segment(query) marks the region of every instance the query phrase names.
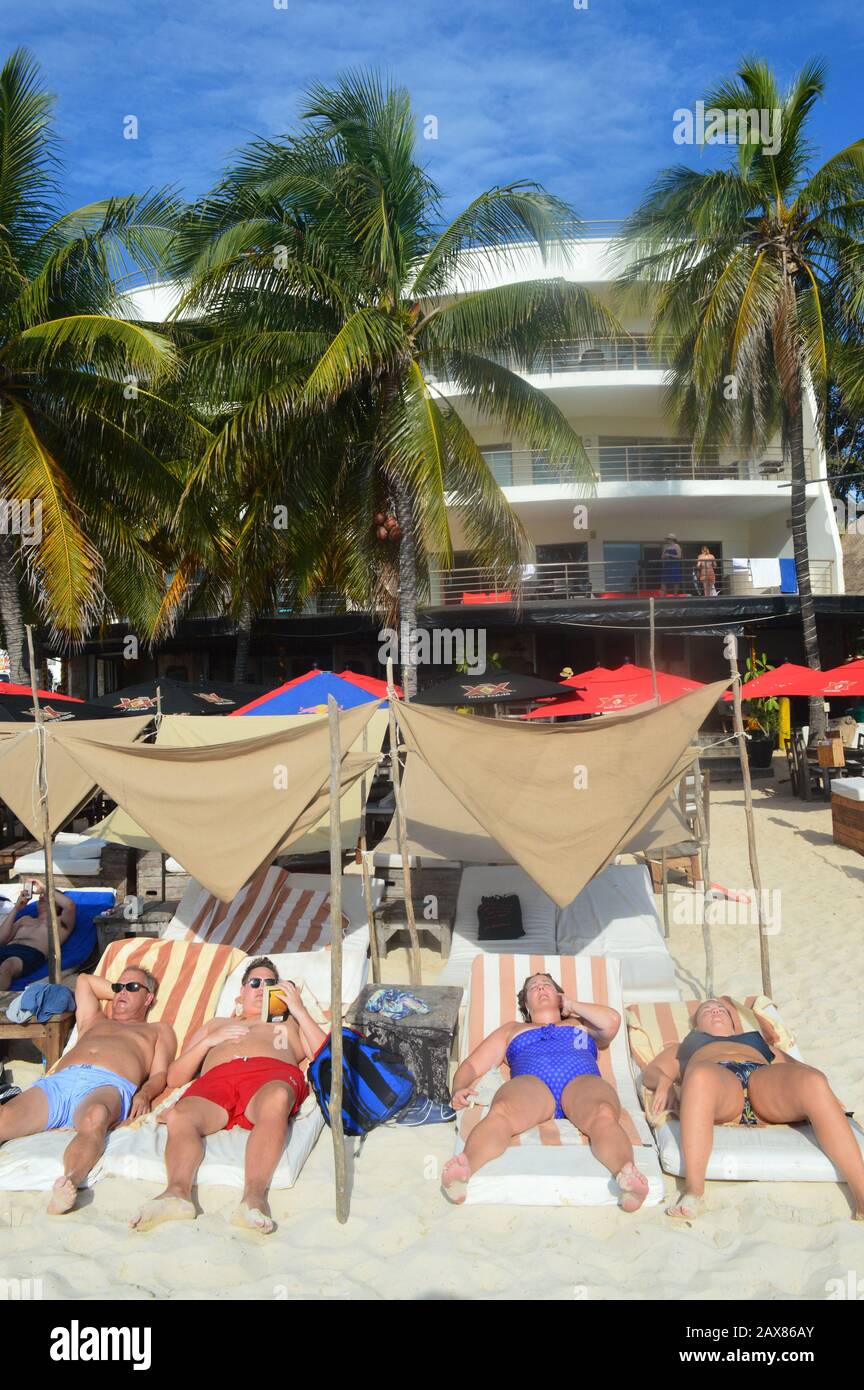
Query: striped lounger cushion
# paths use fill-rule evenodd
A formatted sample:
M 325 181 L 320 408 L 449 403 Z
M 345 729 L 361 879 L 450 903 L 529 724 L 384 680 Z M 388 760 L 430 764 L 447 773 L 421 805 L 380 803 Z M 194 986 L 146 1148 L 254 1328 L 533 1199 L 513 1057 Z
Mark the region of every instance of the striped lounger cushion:
M 840 1174 L 819 1148 L 810 1124 L 749 1127 L 734 1125 L 715 1126 L 712 1150 L 706 1174 L 709 1180 L 762 1181 L 838 1181 Z M 700 1001 L 690 999 L 679 1004 L 661 1003 L 632 1005 L 627 1011 L 627 1025 L 635 1077 L 666 1045 L 682 1041 L 691 1027 L 690 1021 Z M 732 1013 L 736 1031 L 759 1030 L 769 1043 L 803 1061 L 793 1035 L 784 1022 L 775 1004 L 764 995 L 749 997 L 742 1003 L 723 996 Z M 683 1174 L 679 1119 L 671 1113 L 654 1130 L 663 1170 L 678 1177 Z M 863 1151 L 864 1130 L 856 1120 L 849 1121 Z
M 567 1121 L 551 1120 L 515 1139 L 506 1153 L 481 1168 L 468 1184 L 467 1203 L 533 1205 L 616 1205 L 619 1195 L 609 1172 L 594 1158 L 585 1138 Z M 500 1024 L 517 1019 L 516 995 L 526 976 L 544 970 L 560 982 L 570 998 L 610 1005 L 624 1017 L 619 962 L 611 958 L 540 955 L 481 955 L 473 962 L 465 1021 L 460 1037 L 460 1061 Z M 636 1163 L 650 1181 L 648 1205 L 663 1201 L 664 1185 L 652 1139 L 637 1098 L 627 1051 L 626 1031 L 622 1026 L 609 1049 L 599 1052 L 601 1075 L 615 1088 L 622 1106 L 622 1121 L 634 1146 Z M 480 1105 L 460 1112 L 457 1127 L 457 1152 L 461 1150 L 470 1131 L 486 1113 L 496 1090 L 508 1077 L 504 1066 L 478 1083 Z
M 180 1050 L 189 1036 L 216 1014 L 217 1003 L 230 973 L 242 959 L 242 954 L 227 946 L 197 945 L 144 938 L 134 938 L 109 944 L 94 973 L 116 979 L 128 965 L 138 965 L 153 972 L 161 985 L 149 1016 L 152 1021 L 166 1020 L 175 1028 Z M 59 1130 L 11 1141 L 0 1149 L 0 1190 L 46 1190 L 62 1172 L 62 1155 L 71 1138 L 69 1130 Z M 137 1131 L 133 1126 L 116 1130 L 110 1135 L 106 1151 L 92 1170 L 87 1185 L 112 1172 L 114 1151 L 134 1146 Z M 76 1044 L 77 1032 L 73 1030 L 66 1051 Z M 144 1176 L 134 1171 L 130 1176 Z
M 323 948 L 330 944 L 330 898 L 326 887 L 313 889 L 295 885 L 290 874 L 278 866 L 267 866 L 258 871 L 230 903 L 222 903 L 192 879 L 177 914 L 165 933 L 165 938 L 233 946 L 249 956 L 277 953 L 309 951 Z M 343 915 L 343 931 L 349 920 Z M 322 885 L 328 881 L 321 875 Z

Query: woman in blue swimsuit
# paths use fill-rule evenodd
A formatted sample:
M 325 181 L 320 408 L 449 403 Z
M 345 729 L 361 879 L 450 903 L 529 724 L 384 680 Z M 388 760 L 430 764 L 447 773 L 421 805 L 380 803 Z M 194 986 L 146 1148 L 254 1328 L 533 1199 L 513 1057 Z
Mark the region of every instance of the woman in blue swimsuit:
M 620 1122 L 621 1107 L 614 1089 L 601 1078 L 597 1061 L 598 1049 L 607 1049 L 620 1027 L 620 1015 L 608 1006 L 567 1001 L 560 986 L 547 974 L 535 974 L 526 980 L 517 998 L 524 1023 L 512 1022 L 500 1026 L 460 1065 L 454 1077 L 452 1103 L 457 1110 L 467 1107 L 476 1093 L 473 1085 L 486 1073 L 506 1061 L 511 1077 L 496 1091 L 488 1113 L 469 1134 L 464 1150 L 445 1165 L 442 1175 L 443 1194 L 456 1203 L 464 1202 L 468 1179 L 479 1167 L 502 1154 L 514 1137 L 550 1119 L 567 1119 L 587 1137 L 595 1157 L 616 1176 L 622 1209 L 631 1213 L 641 1206 L 648 1192 L 648 1182 L 635 1166 L 632 1146 Z
M 692 1019 L 692 1030 L 681 1044 L 668 1044 L 642 1073 L 643 1084 L 654 1093 L 652 1107 L 655 1117 L 667 1112 L 674 1087 L 680 1084 L 681 1145 L 684 1163 L 684 1193 L 666 1212 L 673 1218 L 693 1219 L 700 1212 L 715 1123 L 749 1125 L 810 1122 L 820 1146 L 844 1176 L 855 1198 L 857 1219 L 864 1219 L 864 1160 L 852 1129 L 824 1074 L 769 1045 L 759 1032 L 736 1033 L 733 1017 L 723 1000 L 709 999 L 700 1004 Z

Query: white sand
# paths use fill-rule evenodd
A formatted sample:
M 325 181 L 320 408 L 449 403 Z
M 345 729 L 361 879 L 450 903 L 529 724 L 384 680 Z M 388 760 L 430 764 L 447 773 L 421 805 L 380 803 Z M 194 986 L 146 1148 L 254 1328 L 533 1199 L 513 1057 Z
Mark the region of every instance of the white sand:
M 330 1132 L 324 1132 L 293 1191 L 274 1194 L 272 1208 L 280 1229 L 271 1238 L 243 1233 L 227 1224 L 239 1193 L 215 1188 L 200 1191 L 201 1218 L 136 1236 L 125 1227 L 130 1212 L 159 1189 L 150 1184 L 102 1180 L 71 1217 L 48 1218 L 43 1194 L 6 1194 L 0 1222 L 0 1277 L 41 1278 L 44 1297 L 260 1299 L 321 1298 L 472 1298 L 639 1299 L 826 1298 L 826 1281 L 864 1272 L 864 1224 L 852 1223 L 846 1189 L 833 1184 L 709 1183 L 707 1214 L 693 1226 L 672 1225 L 659 1206 L 630 1217 L 612 1209 L 450 1207 L 439 1195 L 438 1172 L 454 1146 L 451 1125 L 411 1130 L 389 1128 L 370 1135 L 354 1168 L 350 1222 L 341 1228 L 334 1217 Z M 770 940 L 774 994 L 810 1062 L 825 1069 L 847 1108 L 864 1112 L 864 948 L 864 857 L 832 844 L 829 807 L 794 801 L 780 782 L 755 792 L 757 831 L 765 889 L 782 891 L 782 927 Z M 741 792 L 717 790 L 712 797 L 712 878 L 732 889 L 749 887 Z M 752 925 L 714 928 L 717 990 L 741 997 L 760 988 L 758 941 Z M 704 958 L 699 927 L 673 925 L 670 943 L 685 994 L 704 990 Z M 388 957 L 388 978 L 407 978 L 403 952 Z M 424 979 L 433 980 L 438 957 L 424 950 Z M 15 1066 L 18 1083 L 37 1075 L 36 1067 Z

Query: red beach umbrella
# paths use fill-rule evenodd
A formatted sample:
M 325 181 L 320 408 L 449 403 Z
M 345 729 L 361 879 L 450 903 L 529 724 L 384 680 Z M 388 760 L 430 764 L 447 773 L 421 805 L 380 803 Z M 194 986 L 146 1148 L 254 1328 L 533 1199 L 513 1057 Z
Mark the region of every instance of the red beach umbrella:
M 344 670 L 338 673 L 340 678 L 353 684 L 380 699 L 386 699 L 388 691 L 386 681 L 362 673 L 358 673 L 348 670 Z M 403 692 L 401 687 L 394 683 L 394 690 L 397 698 L 402 698 Z
M 550 702 L 526 715 L 528 719 L 565 715 L 609 713 L 618 712 L 650 702 L 654 697 L 654 686 L 650 669 L 626 663 L 616 669 L 597 667 L 566 679 L 563 683 L 580 688 L 581 695 L 570 700 Z M 701 687 L 703 683 L 658 671 L 656 677 L 659 703 L 667 703 Z
M 742 700 L 780 696 L 820 696 L 825 694 L 825 687 L 828 680 L 826 673 L 809 667 L 785 661 L 778 668 L 766 672 L 742 684 Z M 727 691 L 723 698 L 727 701 L 731 701 L 733 696 L 731 691 Z
M 864 695 L 864 659 L 857 659 L 826 670 L 823 674 L 827 684 L 824 691 L 825 697 L 859 697 Z

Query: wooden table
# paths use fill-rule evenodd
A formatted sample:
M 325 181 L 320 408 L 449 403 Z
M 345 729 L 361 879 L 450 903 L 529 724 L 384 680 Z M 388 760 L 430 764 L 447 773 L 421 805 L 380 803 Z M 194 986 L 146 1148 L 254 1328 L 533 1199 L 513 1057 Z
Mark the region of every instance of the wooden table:
M 379 952 L 386 957 L 390 939 L 400 932 L 408 932 L 408 926 L 404 899 L 396 899 L 382 904 L 375 912 L 377 938 L 379 945 Z M 453 913 L 440 913 L 436 919 L 427 919 L 424 914 L 424 903 L 422 899 L 415 902 L 415 917 L 418 934 L 424 932 L 434 937 L 437 942 L 442 960 L 448 956 L 451 948 L 454 917 Z
M 33 1043 L 42 1052 L 46 1070 L 50 1068 L 61 1056 L 75 1021 L 75 1011 L 58 1014 L 45 1022 L 29 1021 L 25 1023 L 15 1023 L 5 1018 L 5 1009 L 18 994 L 14 991 L 0 993 L 0 1010 L 4 1016 L 0 1020 L 0 1042 L 18 1039 Z
M 161 901 L 145 902 L 141 916 L 137 919 L 129 919 L 124 916 L 122 909 L 100 915 L 94 918 L 94 924 L 96 928 L 99 957 L 103 955 L 108 945 L 117 940 L 133 937 L 148 936 L 159 937 L 175 915 L 179 901 Z
M 463 992 L 461 987 L 437 986 L 421 986 L 409 988 L 411 993 L 431 1006 L 427 1014 L 412 1012 L 402 1019 L 395 1020 L 364 1008 L 369 997 L 382 986 L 372 984 L 364 987 L 348 1014 L 346 1022 L 364 1033 L 369 1040 L 399 1055 L 415 1079 L 417 1095 L 425 1095 L 435 1101 L 449 1103 L 449 1058 L 458 1023 L 458 1017 Z

